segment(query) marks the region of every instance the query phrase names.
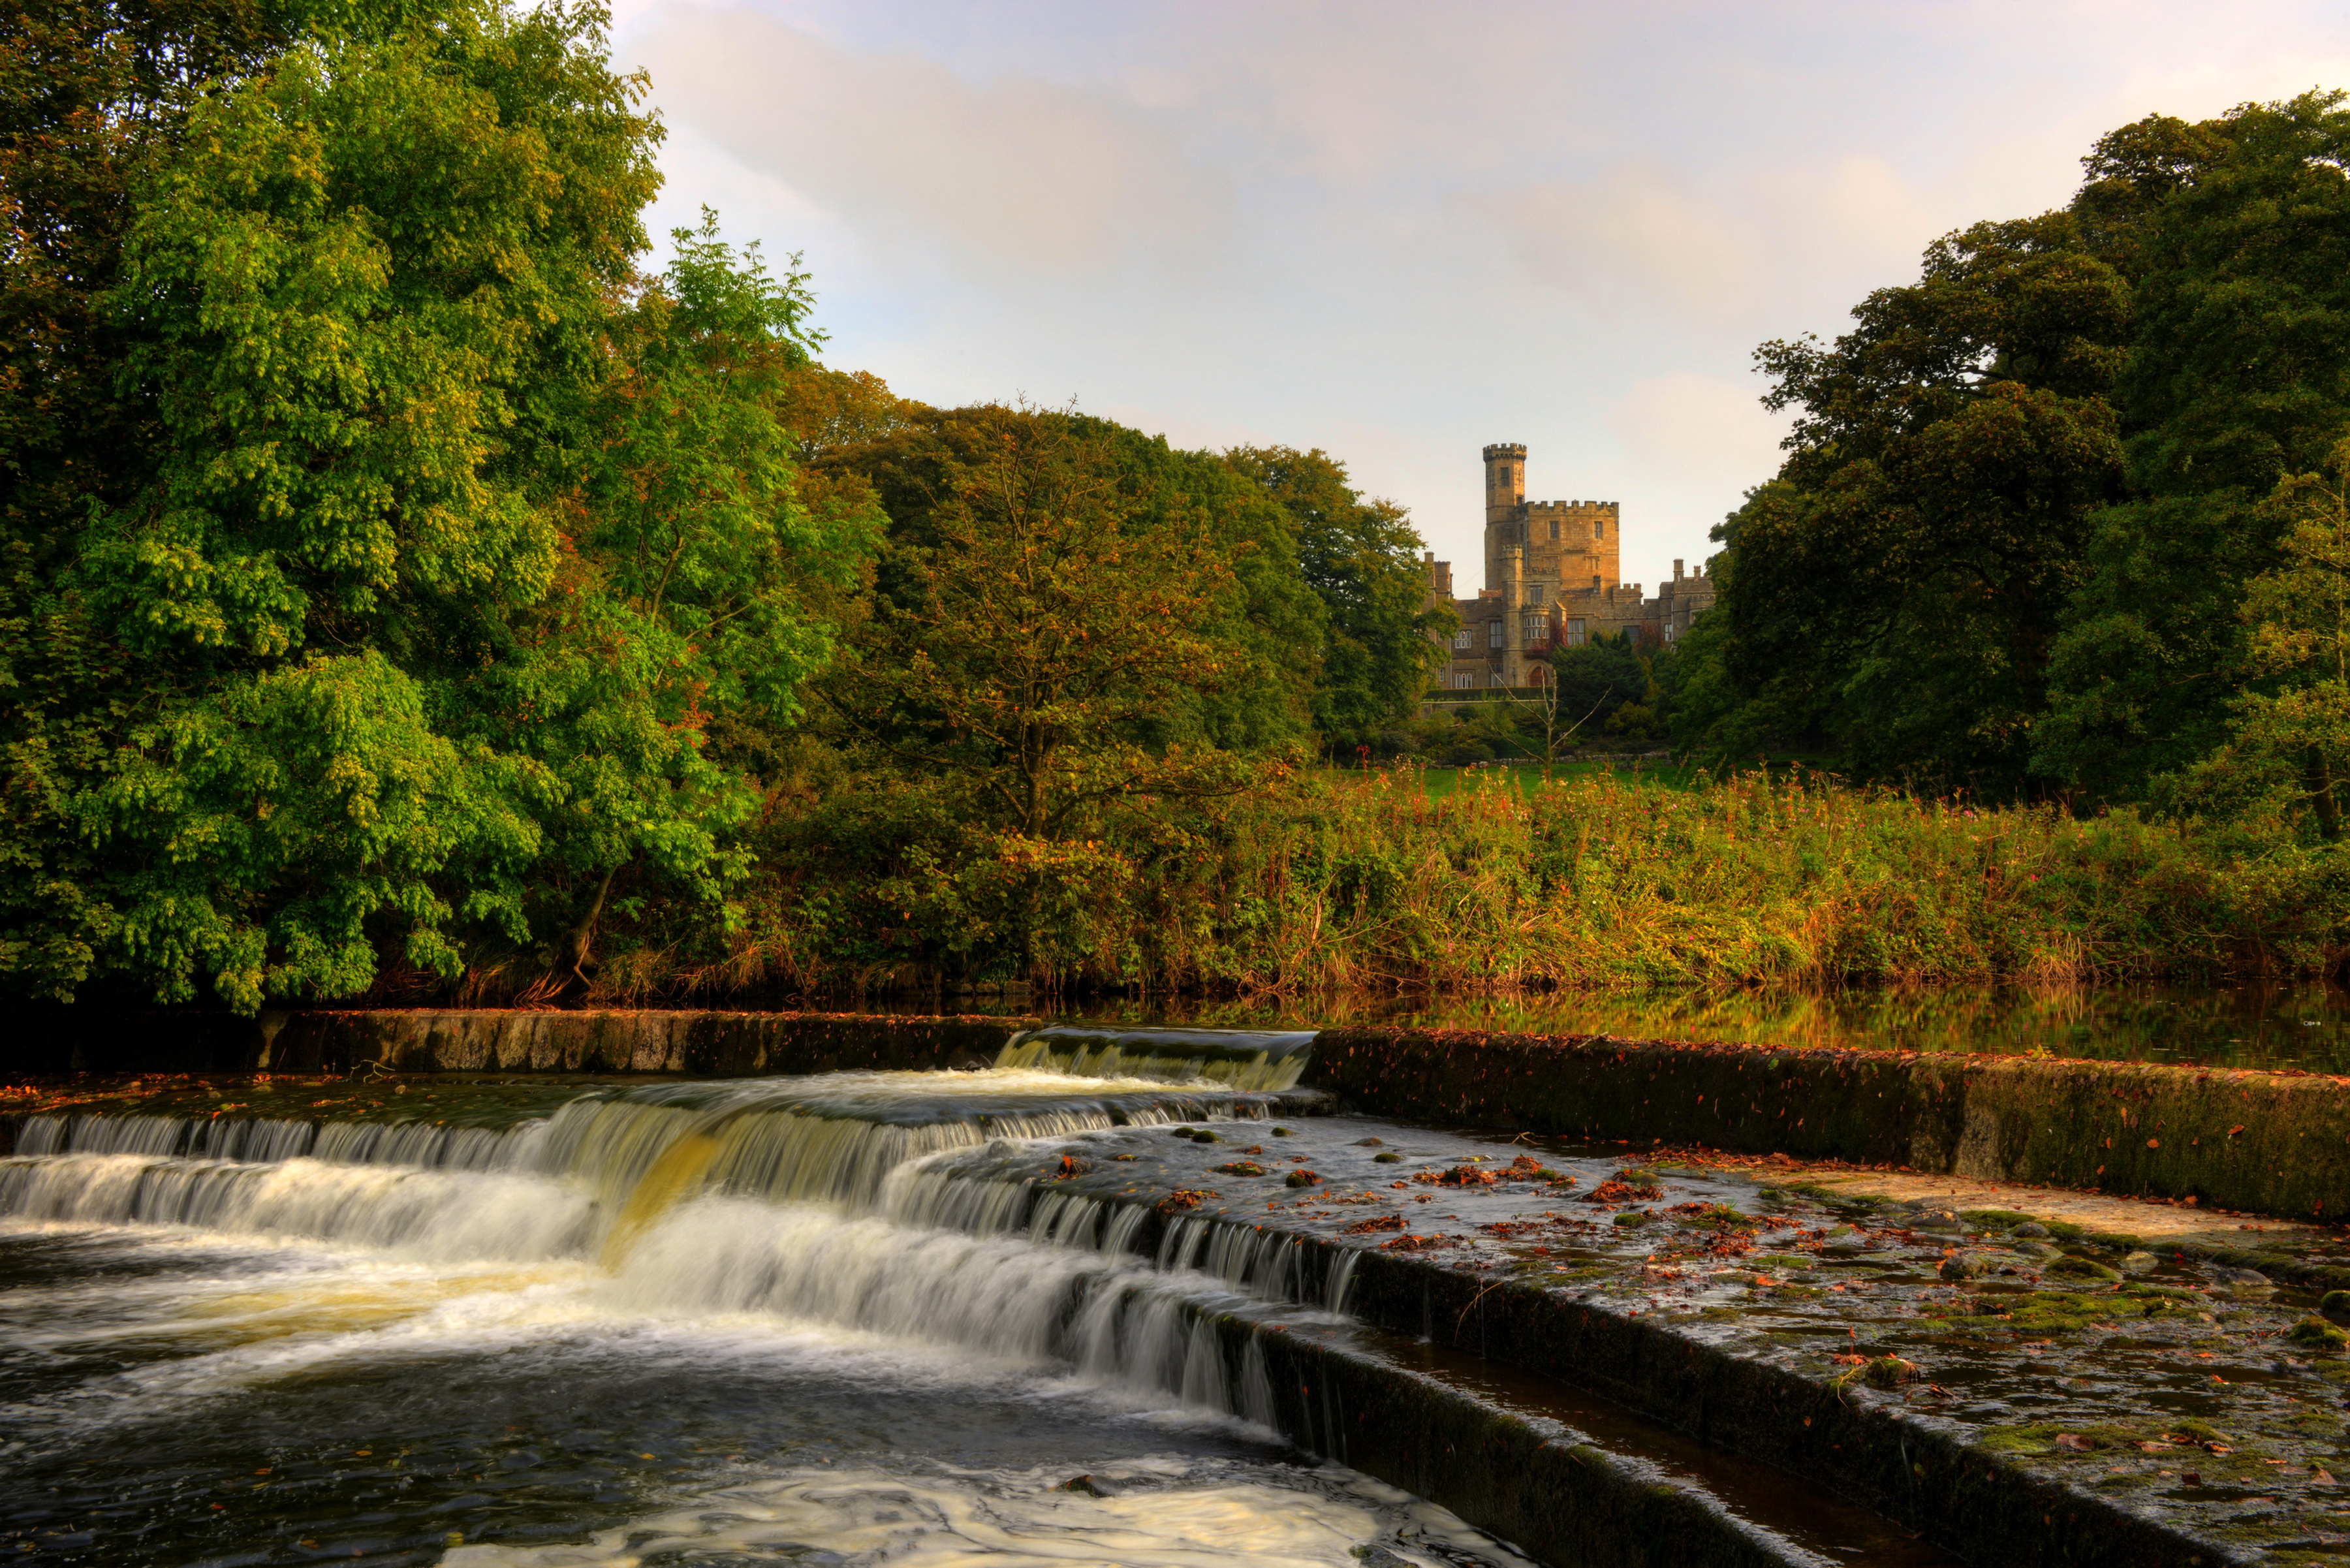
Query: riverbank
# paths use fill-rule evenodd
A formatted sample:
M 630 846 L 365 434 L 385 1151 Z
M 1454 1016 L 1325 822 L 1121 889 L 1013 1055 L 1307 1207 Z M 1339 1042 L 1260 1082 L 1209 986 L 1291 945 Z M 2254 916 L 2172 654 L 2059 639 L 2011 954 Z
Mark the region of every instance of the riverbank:
M 1476 770 L 1440 780 L 1410 770 L 1307 773 L 1230 800 L 1144 811 L 1076 848 L 968 836 L 895 798 L 779 807 L 725 957 L 689 971 L 671 944 L 613 964 L 597 981 L 607 1002 L 697 992 L 715 1002 L 761 988 L 795 995 L 886 994 L 961 981 L 1027 980 L 1063 991 L 1288 994 L 1690 985 L 2086 980 L 2329 972 L 2350 945 L 2350 891 L 2334 850 L 2258 844 L 2117 814 L 2077 819 L 2052 807 L 1987 808 L 1847 788 L 1813 775 L 1749 774 L 1679 788 L 1611 771 L 1530 778 L 1523 770 Z

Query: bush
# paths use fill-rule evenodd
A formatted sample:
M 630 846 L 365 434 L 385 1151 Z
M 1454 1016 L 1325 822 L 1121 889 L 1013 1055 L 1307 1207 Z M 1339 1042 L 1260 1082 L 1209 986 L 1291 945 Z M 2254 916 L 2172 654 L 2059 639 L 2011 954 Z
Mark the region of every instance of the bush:
M 1051 848 L 968 828 L 931 785 L 841 774 L 805 800 L 778 800 L 762 837 L 743 922 L 725 939 L 725 959 L 665 983 L 835 993 L 950 980 L 1028 979 L 1049 985 L 1260 992 L 2012 980 L 2049 982 L 2323 967 L 2342 951 L 2350 915 L 2336 857 L 2304 850 L 2262 858 L 2211 837 L 2120 813 L 2079 821 L 2050 807 L 1984 810 L 1802 779 L 1754 775 L 1671 790 L 1626 775 L 1464 774 L 1440 793 L 1412 771 L 1305 770 L 1222 801 L 1132 803 L 1104 817 L 1097 838 Z

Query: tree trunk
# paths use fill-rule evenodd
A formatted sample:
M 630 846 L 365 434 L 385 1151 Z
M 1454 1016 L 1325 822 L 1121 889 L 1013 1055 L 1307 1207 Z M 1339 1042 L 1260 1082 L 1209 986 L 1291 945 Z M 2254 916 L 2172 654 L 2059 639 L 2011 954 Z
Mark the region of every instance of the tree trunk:
M 591 904 L 579 921 L 567 936 L 566 953 L 568 965 L 584 986 L 591 982 L 585 968 L 592 960 L 592 946 L 600 912 L 619 867 L 615 865 L 605 873 Z
M 2340 811 L 2329 766 L 2321 752 L 2313 746 L 2308 752 L 2305 765 L 2306 790 L 2316 815 L 2321 837 L 2330 843 L 2339 839 L 2341 830 Z

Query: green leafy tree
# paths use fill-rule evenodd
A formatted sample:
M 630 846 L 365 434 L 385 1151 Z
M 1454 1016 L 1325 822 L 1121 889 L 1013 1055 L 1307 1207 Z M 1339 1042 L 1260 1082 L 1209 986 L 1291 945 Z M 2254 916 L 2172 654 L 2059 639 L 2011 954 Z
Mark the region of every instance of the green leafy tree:
M 2280 104 L 2248 105 L 2203 126 L 2147 121 L 2105 140 L 2089 161 L 2089 197 L 2123 213 L 2116 228 L 2136 282 L 2134 344 L 2115 395 L 2124 412 L 2129 499 L 2101 513 L 2085 547 L 2085 577 L 2053 656 L 2053 711 L 2037 744 L 2038 766 L 2101 794 L 2132 797 L 2153 777 L 2211 753 L 2227 737 L 2235 693 L 2255 674 L 2241 608 L 2245 585 L 2279 566 L 2284 516 L 2263 504 L 2283 476 L 2318 469 L 2350 413 L 2350 123 L 2339 93 L 2312 93 Z
M 1330 749 L 1352 748 L 1410 717 L 1425 695 L 1431 672 L 1448 658 L 1441 641 L 1457 628 L 1451 606 L 1430 607 L 1422 540 L 1399 505 L 1364 498 L 1351 487 L 1346 467 L 1319 450 L 1235 448 L 1224 455 L 1232 467 L 1272 497 L 1290 518 L 1295 534 L 1298 568 L 1326 610 L 1326 631 L 1310 704 L 1316 728 Z
M 792 615 L 793 573 L 834 545 L 790 505 L 789 437 L 768 406 L 780 374 L 805 360 L 800 284 L 740 262 L 708 230 L 685 235 L 668 278 L 639 275 L 657 127 L 635 108 L 644 84 L 609 70 L 598 13 L 480 7 L 372 34 L 325 29 L 210 84 L 172 151 L 138 183 L 107 304 L 119 390 L 152 432 L 138 483 L 86 493 L 85 519 L 11 630 L 11 654 L 36 640 L 92 650 L 113 672 L 102 723 L 76 753 L 61 755 L 20 701 L 7 736 L 21 793 L 66 832 L 12 834 L 10 850 L 79 920 L 79 952 L 54 921 L 20 907 L 0 953 L 20 982 L 66 993 L 93 974 L 121 974 L 168 996 L 348 995 L 372 982 L 385 956 L 447 979 L 463 971 L 468 942 L 491 934 L 580 971 L 614 875 L 639 874 L 715 910 L 737 858 L 728 836 L 754 804 L 741 779 L 702 755 L 711 711 L 755 701 L 787 712 L 791 685 L 823 658 L 822 638 Z
M 1735 542 L 1721 584 L 1716 639 L 1695 654 L 1717 660 L 1736 701 L 1713 685 L 1714 722 L 1688 743 L 1747 753 L 1773 734 L 1836 753 L 1854 772 L 2012 794 L 2025 788 L 2033 726 L 2046 706 L 2047 665 L 2094 510 L 2118 493 L 2120 445 L 2108 390 L 2128 342 L 2130 291 L 2117 269 L 2094 253 L 2073 213 L 1973 226 L 1930 246 L 1918 284 L 1876 291 L 1856 309 L 1856 328 L 1828 347 L 1811 339 L 1765 344 L 1757 359 L 1776 383 L 1765 404 L 1798 412 L 1778 478 L 1758 488 L 1716 536 Z
M 79 787 L 102 769 L 123 716 L 141 697 L 125 651 L 91 620 L 67 575 L 92 509 L 120 505 L 149 481 L 159 434 L 152 401 L 124 394 L 118 382 L 125 340 L 107 301 L 120 279 L 121 242 L 134 214 L 133 194 L 182 143 L 188 117 L 210 80 L 253 71 L 291 40 L 298 18 L 287 9 L 229 0 L 113 5 L 103 0 L 23 0 L 0 8 L 0 981 L 47 995 L 68 991 L 98 965 L 119 924 L 94 853 L 71 809 Z
M 979 460 L 951 470 L 951 488 L 929 513 L 923 541 L 894 541 L 889 555 L 896 590 L 879 603 L 861 639 L 861 665 L 837 682 L 837 701 L 858 727 L 916 765 L 967 778 L 985 816 L 1019 838 L 1052 842 L 1091 831 L 1104 805 L 1125 800 L 1228 793 L 1252 775 L 1230 753 L 1190 743 L 1153 744 L 1158 718 L 1188 694 L 1229 690 L 1255 675 L 1251 649 L 1213 631 L 1238 577 L 1232 556 L 1206 529 L 1167 528 L 1139 515 L 1122 493 L 1102 434 L 1064 418 L 997 409 Z
M 2345 787 L 2350 784 L 2350 439 L 2336 443 L 2323 472 L 2285 476 L 2260 508 L 2264 523 L 2278 531 L 2280 563 L 2248 584 L 2240 617 L 2247 630 L 2244 662 L 2252 684 L 2235 700 L 2229 739 L 2211 754 L 2158 784 L 2157 794 L 2168 805 L 2249 822 L 2273 814 L 2328 844 L 2342 838 Z
M 1171 805 L 1235 794 L 1268 776 L 1268 760 L 1166 719 L 1222 694 L 1263 685 L 1263 658 L 1249 639 L 1231 635 L 1231 605 L 1245 596 L 1238 552 L 1206 515 L 1139 504 L 1131 492 L 1117 431 L 1074 417 L 1002 408 L 959 411 L 956 460 L 933 470 L 944 485 L 884 553 L 871 614 L 856 635 L 859 659 L 827 684 L 844 722 L 910 781 L 912 795 L 944 806 L 944 822 L 902 815 L 887 855 L 907 867 L 882 893 L 912 921 L 944 930 L 948 946 L 984 969 L 1010 958 L 1022 971 L 1048 973 L 1092 945 L 1095 917 L 1139 871 Z
M 1180 743 L 1243 750 L 1284 747 L 1309 732 L 1309 702 L 1325 639 L 1326 612 L 1302 575 L 1294 523 L 1272 499 L 1212 453 L 1177 452 L 1165 440 L 1072 412 L 986 406 L 949 410 L 906 408 L 869 424 L 883 431 L 877 439 L 830 445 L 808 465 L 827 484 L 851 478 L 869 490 L 888 514 L 891 549 L 878 563 L 872 599 L 877 609 L 918 600 L 928 589 L 906 575 L 914 554 L 937 543 L 941 508 L 953 504 L 967 474 L 998 461 L 1005 442 L 1065 452 L 1066 462 L 1090 464 L 1105 504 L 1118 509 L 1130 534 L 1184 539 L 1215 553 L 1229 567 L 1223 587 L 1200 607 L 1203 619 L 1191 629 L 1244 651 L 1244 678 L 1172 688 L 1148 719 L 1152 744 Z M 871 400 L 860 394 L 847 399 L 851 408 Z

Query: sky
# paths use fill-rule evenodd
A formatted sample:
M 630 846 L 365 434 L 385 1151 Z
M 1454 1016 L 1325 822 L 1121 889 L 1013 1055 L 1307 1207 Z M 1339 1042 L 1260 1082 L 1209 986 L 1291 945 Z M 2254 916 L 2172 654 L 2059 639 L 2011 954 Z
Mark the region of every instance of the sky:
M 939 406 L 1020 398 L 1109 417 L 1191 448 L 1275 443 L 1329 452 L 1366 493 L 1398 501 L 1468 593 L 1481 560 L 1482 445 L 1524 443 L 1529 498 L 1618 502 L 1625 578 L 1650 586 L 1711 554 L 1708 530 L 1776 468 L 1784 421 L 1764 410 L 1752 354 L 1766 339 L 1839 333 L 1867 290 L 1913 280 L 1922 248 L 1956 226 L 2062 205 L 2096 135 L 2155 111 L 2193 119 L 2350 79 L 2350 7 L 2297 4 L 1964 0 L 1467 4 L 1388 0 L 616 0 L 615 54 L 647 72 L 668 131 L 658 228 L 691 224 L 709 204 L 731 237 L 804 258 L 834 367 L 876 372 L 900 394 Z

